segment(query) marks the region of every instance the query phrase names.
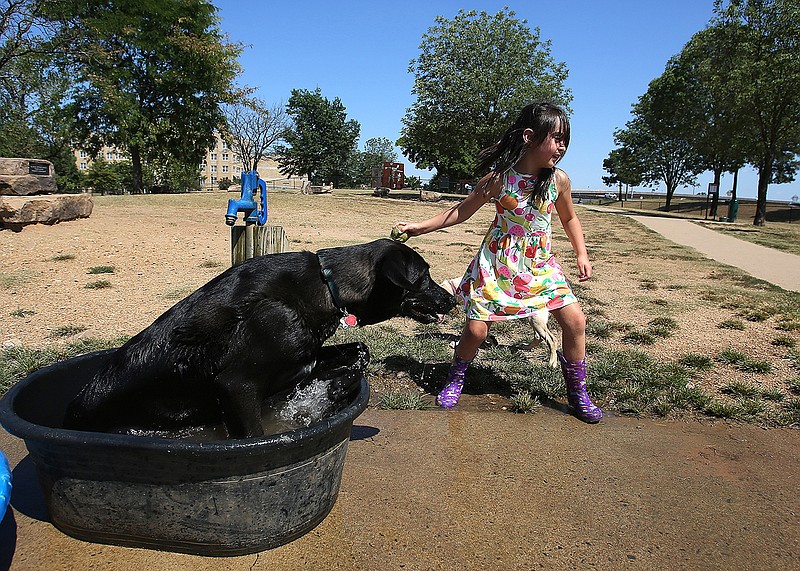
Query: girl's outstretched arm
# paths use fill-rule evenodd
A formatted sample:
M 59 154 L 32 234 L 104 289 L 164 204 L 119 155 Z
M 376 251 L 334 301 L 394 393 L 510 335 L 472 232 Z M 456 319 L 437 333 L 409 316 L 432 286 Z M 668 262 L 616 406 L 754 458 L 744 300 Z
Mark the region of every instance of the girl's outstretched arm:
M 581 224 L 574 209 L 571 194 L 571 183 L 566 173 L 559 169 L 555 170 L 556 187 L 558 194 L 555 205 L 561 223 L 577 257 L 578 278 L 580 282 L 588 280 L 592 274 L 592 266 L 588 256 Z
M 400 232 L 406 233 L 410 236 L 417 236 L 461 223 L 469 218 L 482 206 L 487 203 L 490 198 L 499 196 L 501 181 L 499 177 L 494 177 L 490 174 L 482 178 L 471 193 L 461 202 L 426 220 L 419 222 L 401 222 L 396 225 Z

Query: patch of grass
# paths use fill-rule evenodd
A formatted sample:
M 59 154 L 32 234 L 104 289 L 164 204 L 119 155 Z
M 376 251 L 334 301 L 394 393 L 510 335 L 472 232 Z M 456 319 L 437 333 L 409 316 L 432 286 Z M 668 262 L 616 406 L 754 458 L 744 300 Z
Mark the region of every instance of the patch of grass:
M 800 319 L 792 318 L 781 318 L 776 326 L 777 329 L 784 331 L 795 331 L 800 330 Z
M 541 407 L 541 403 L 538 397 L 532 395 L 527 391 L 522 391 L 515 394 L 512 398 L 512 405 L 511 410 L 516 413 L 526 414 L 527 413 L 534 413 Z
M 164 293 L 163 296 L 165 299 L 175 301 L 183 299 L 194 291 L 191 287 L 181 287 Z
M 677 329 L 679 329 L 679 324 L 675 319 L 663 316 L 655 318 L 648 323 L 647 332 L 656 337 L 666 338 L 672 336 Z
M 19 308 L 8 314 L 13 317 L 24 318 L 30 316 L 37 314 L 34 310 L 30 310 Z
M 83 339 L 71 342 L 62 347 L 48 346 L 40 348 L 35 348 L 20 346 L 0 349 L 0 395 L 4 394 L 12 384 L 41 368 L 81 354 L 117 347 L 125 343 L 130 337 L 119 337 L 110 339 Z
M 640 283 L 640 287 L 641 289 L 650 290 L 654 290 L 658 289 L 658 285 L 656 284 L 655 280 L 651 279 L 642 279 Z
M 386 410 L 423 410 L 433 408 L 433 403 L 430 399 L 425 397 L 419 391 L 391 391 L 381 395 L 377 404 L 378 408 Z
M 29 273 L 23 270 L 20 270 L 9 273 L 0 272 L 0 289 L 9 289 L 23 285 L 30 279 Z
M 751 322 L 763 322 L 769 319 L 774 314 L 770 311 L 762 308 L 752 308 L 748 310 L 741 311 L 738 315 L 744 319 Z
M 82 332 L 88 328 L 84 326 L 66 325 L 67 326 L 62 326 L 55 329 L 50 333 L 50 338 L 62 338 L 72 336 Z
M 650 303 L 661 307 L 665 307 L 669 306 L 669 302 L 667 300 L 660 298 L 656 298 L 658 299 L 654 299 L 650 300 Z
M 103 289 L 112 287 L 111 281 L 106 280 L 100 280 L 88 283 L 83 287 L 86 289 Z
M 215 268 L 222 267 L 223 263 L 217 260 L 205 260 L 199 264 L 199 267 L 204 268 Z
M 766 361 L 755 361 L 750 359 L 742 353 L 736 350 L 726 349 L 717 354 L 716 360 L 721 363 L 730 365 L 744 372 L 767 373 L 772 372 L 772 365 Z
M 66 253 L 64 254 L 58 254 L 52 257 L 51 260 L 54 261 L 65 261 L 72 260 L 76 258 L 76 254 Z
M 757 387 L 751 384 L 739 381 L 734 382 L 726 385 L 721 388 L 721 392 L 734 396 L 744 398 L 754 398 L 761 395 L 761 390 Z
M 679 364 L 685 367 L 696 370 L 710 370 L 713 366 L 713 359 L 705 355 L 694 353 L 687 353 L 677 360 Z
M 792 337 L 785 335 L 780 335 L 774 339 L 771 343 L 774 346 L 779 347 L 783 347 L 794 348 L 796 345 L 796 341 Z
M 589 321 L 587 328 L 587 334 L 598 339 L 608 339 L 612 336 L 614 329 L 610 322 L 601 320 L 596 321 Z
M 718 324 L 718 328 L 722 329 L 733 330 L 745 330 L 745 324 L 739 319 L 731 318 L 725 320 Z
M 635 330 L 626 333 L 621 339 L 624 343 L 650 345 L 654 344 L 656 340 L 656 336 L 647 331 Z
M 800 351 L 793 348 L 789 350 L 788 355 L 793 367 L 796 369 L 800 369 Z
M 96 274 L 112 274 L 116 271 L 114 266 L 95 266 L 87 269 L 87 274 L 95 275 Z

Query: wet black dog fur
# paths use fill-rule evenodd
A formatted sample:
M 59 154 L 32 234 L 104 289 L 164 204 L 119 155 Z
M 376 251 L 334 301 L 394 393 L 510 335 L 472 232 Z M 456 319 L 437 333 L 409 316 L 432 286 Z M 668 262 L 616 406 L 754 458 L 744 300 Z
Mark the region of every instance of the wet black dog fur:
M 317 255 L 310 252 L 292 252 L 255 257 L 232 267 L 166 311 L 149 326 L 118 349 L 68 407 L 63 427 L 78 430 L 127 433 L 169 431 L 223 423 L 231 439 L 262 436 L 261 409 L 264 400 L 320 378 L 333 379 L 328 393 L 336 401 L 359 390 L 361 376 L 370 356 L 364 343 L 321 346 L 338 328 L 341 316 L 323 279 Z M 404 244 L 385 239 L 365 244 L 320 250 L 325 267 L 330 269 L 343 303 L 362 325 L 375 324 L 396 316 L 407 316 L 425 324 L 434 322 L 455 306 L 455 298 L 431 279 L 428 265 L 419 254 Z

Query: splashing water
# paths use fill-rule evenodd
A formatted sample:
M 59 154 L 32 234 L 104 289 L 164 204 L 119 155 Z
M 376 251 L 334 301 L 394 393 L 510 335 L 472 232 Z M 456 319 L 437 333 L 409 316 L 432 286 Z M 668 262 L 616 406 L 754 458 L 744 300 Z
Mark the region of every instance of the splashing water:
M 306 427 L 330 414 L 334 404 L 327 395 L 330 381 L 316 380 L 306 386 L 295 391 L 279 411 L 278 418 L 286 423 Z

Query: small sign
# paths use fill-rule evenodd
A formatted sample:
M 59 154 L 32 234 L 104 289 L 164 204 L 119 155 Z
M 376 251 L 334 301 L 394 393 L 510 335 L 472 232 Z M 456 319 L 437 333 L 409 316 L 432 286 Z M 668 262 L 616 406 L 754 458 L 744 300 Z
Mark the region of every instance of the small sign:
M 43 175 L 47 176 L 50 175 L 50 167 L 49 163 L 41 162 L 29 161 L 29 165 L 28 169 L 30 174 L 35 175 Z

